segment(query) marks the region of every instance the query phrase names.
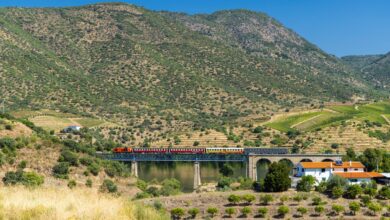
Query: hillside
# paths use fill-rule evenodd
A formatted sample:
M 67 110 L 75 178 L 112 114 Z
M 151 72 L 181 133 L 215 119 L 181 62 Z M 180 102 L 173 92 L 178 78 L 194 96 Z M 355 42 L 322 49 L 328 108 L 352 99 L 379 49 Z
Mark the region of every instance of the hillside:
M 347 56 L 342 58 L 342 60 L 352 67 L 366 79 L 371 81 L 375 86 L 382 89 L 389 90 L 390 86 L 390 53 L 382 55 L 377 55 L 355 56 Z
M 150 11 L 133 5 L 111 3 L 91 5 L 82 7 L 33 9 L 27 8 L 0 8 L 0 66 L 0 91 L 8 109 L 12 110 L 29 109 L 51 109 L 83 116 L 106 119 L 123 126 L 129 126 L 142 133 L 146 130 L 148 138 L 155 138 L 153 132 L 180 131 L 194 128 L 217 127 L 227 123 L 233 123 L 243 117 L 267 117 L 274 111 L 291 107 L 315 105 L 325 101 L 340 101 L 361 98 L 382 97 L 384 92 L 372 90 L 371 85 L 357 76 L 338 59 L 325 53 L 272 18 L 264 14 L 239 10 L 218 12 L 210 15 L 188 15 Z

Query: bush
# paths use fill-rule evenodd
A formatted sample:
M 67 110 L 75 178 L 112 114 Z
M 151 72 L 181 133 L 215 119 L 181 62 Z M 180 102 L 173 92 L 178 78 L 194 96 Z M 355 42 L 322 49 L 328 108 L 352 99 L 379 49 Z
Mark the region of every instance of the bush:
M 262 192 L 266 191 L 264 189 L 264 180 L 260 180 L 260 181 L 253 182 L 253 190 L 255 190 L 257 192 Z
M 117 191 L 117 187 L 115 183 L 111 180 L 110 179 L 106 179 L 102 182 L 104 183 L 100 186 L 100 191 L 103 192 L 116 193 Z
M 343 188 L 339 187 L 334 187 L 331 192 L 332 198 L 336 199 L 340 198 L 343 194 L 344 192 Z
M 160 190 L 160 194 L 164 196 L 176 195 L 180 193 L 181 191 L 181 185 L 180 181 L 177 180 L 173 178 L 169 179 L 167 179 L 162 182 L 162 186 Z
M 91 179 L 87 179 L 85 185 L 90 188 L 92 187 L 93 183 Z
M 312 205 L 320 205 L 322 201 L 321 197 L 317 196 L 313 198 L 312 199 Z
M 257 199 L 256 198 L 255 196 L 250 194 L 247 194 L 242 196 L 242 200 L 243 200 L 248 204 L 250 204 Z
M 27 161 L 23 160 L 18 164 L 17 168 L 22 170 L 26 168 L 27 164 Z
M 282 205 L 287 201 L 288 201 L 289 197 L 285 195 L 284 195 L 279 198 L 279 199 Z
M 218 209 L 214 207 L 209 207 L 209 209 L 208 207 L 206 211 L 209 215 L 210 214 L 211 217 L 213 217 L 218 213 Z
M 344 193 L 344 196 L 349 199 L 356 199 L 357 196 L 361 194 L 363 190 L 362 189 L 360 185 L 354 184 L 353 185 L 349 185 Z
M 68 150 L 63 150 L 61 153 L 59 160 L 59 162 L 67 162 L 70 164 L 68 165 L 74 166 L 78 166 L 78 158 L 76 154 Z
M 241 209 L 241 212 L 244 217 L 247 217 L 252 211 L 253 210 L 249 207 L 245 207 Z
M 67 185 L 70 189 L 74 189 L 72 188 L 76 187 L 77 184 L 75 180 L 70 180 Z
M 99 164 L 93 162 L 92 164 L 91 162 L 90 166 L 89 164 L 87 168 L 89 172 L 93 174 L 95 176 L 97 176 L 98 175 L 100 171 L 100 167 Z
M 93 159 L 86 157 L 81 157 L 83 158 L 79 158 L 81 159 L 79 160 L 82 165 L 88 166 L 92 164 L 93 163 Z
M 107 175 L 111 177 L 119 176 L 123 177 L 124 176 L 128 176 L 130 175 L 130 171 L 127 166 L 123 163 L 116 161 L 110 161 L 103 164 L 105 165 L 105 169 L 104 170 Z
M 138 179 L 136 183 L 136 185 L 140 190 L 144 191 L 146 190 L 148 185 L 144 180 Z
M 21 183 L 26 186 L 33 187 L 39 186 L 43 184 L 44 182 L 44 177 L 34 172 L 23 172 L 22 177 Z
M 201 211 L 197 208 L 192 208 L 188 210 L 188 214 L 192 217 L 190 218 L 196 218 L 196 217 L 200 212 Z
M 280 192 L 285 191 L 289 189 L 291 185 L 291 179 L 289 178 L 289 174 L 290 170 L 285 163 L 278 163 L 274 162 L 269 166 L 269 170 L 264 180 L 265 191 L 272 192 Z
M 328 180 L 326 186 L 327 184 L 327 191 L 330 192 L 336 187 L 343 189 L 344 187 L 348 185 L 348 183 L 346 179 L 337 175 L 332 175 Z
M 228 199 L 229 203 L 234 204 L 232 205 L 236 205 L 240 202 L 241 198 L 240 196 L 234 194 L 230 194 L 232 195 L 229 195 Z
M 299 182 L 298 180 L 297 187 L 297 191 L 310 192 L 312 189 L 316 181 L 316 180 L 313 176 L 309 175 L 307 176 L 303 176 Z
M 364 190 L 364 194 L 368 195 L 372 198 L 376 196 L 377 194 L 377 190 L 374 188 L 370 187 L 366 187 Z
M 267 195 L 260 196 L 260 202 L 264 205 L 269 205 L 274 199 L 272 195 L 266 194 Z
M 357 213 L 360 209 L 360 204 L 357 202 L 350 202 L 349 204 L 349 208 L 352 214 L 352 215 L 356 215 L 356 211 Z
M 55 165 L 52 170 L 53 176 L 57 177 L 58 178 L 66 179 L 68 178 L 69 170 L 69 163 L 65 162 L 60 162 Z
M 371 201 L 371 197 L 367 195 L 362 195 L 360 198 L 361 203 L 365 206 L 367 206 Z
M 185 210 L 183 208 L 177 207 L 179 208 L 175 208 L 171 210 L 171 215 L 173 219 L 181 219 L 185 214 Z
M 265 207 L 262 207 L 258 208 L 258 215 L 261 217 L 265 217 L 268 211 L 269 210 Z
M 325 210 L 326 209 L 322 206 L 316 206 L 314 209 L 314 210 L 317 214 L 319 217 Z
M 5 185 L 16 185 L 16 184 L 21 182 L 22 177 L 23 173 L 22 171 L 12 172 L 14 171 L 8 171 L 10 172 L 6 172 L 5 175 L 2 180 Z
M 390 199 L 390 187 L 388 186 L 384 186 L 379 190 L 378 195 L 378 197 L 381 199 Z
M 344 206 L 335 204 L 333 205 L 332 206 L 332 211 L 337 215 L 343 211 L 344 211 Z
M 315 191 L 319 192 L 320 193 L 325 193 L 327 189 L 327 182 L 323 181 L 321 182 L 315 187 Z
M 287 206 L 283 205 L 281 206 L 279 206 L 278 210 L 277 208 L 277 212 L 280 216 L 284 217 L 289 211 L 289 208 Z
M 230 208 L 226 208 L 225 211 L 225 212 L 229 217 L 233 217 L 231 216 L 233 215 L 236 213 L 236 209 L 235 209 L 231 207 Z
M 220 169 L 219 171 L 223 176 L 228 177 L 233 175 L 233 170 L 232 166 L 231 166 L 228 164 L 224 164 Z
M 301 214 L 298 216 L 303 216 L 308 212 L 307 208 L 302 207 L 298 207 L 300 208 L 297 208 L 297 212 Z
M 222 177 L 218 180 L 217 187 L 220 189 L 229 189 L 231 184 L 234 182 L 234 179 L 229 177 Z
M 368 209 L 373 213 L 371 214 L 375 216 L 377 212 L 381 211 L 382 210 L 382 206 L 378 203 L 374 202 L 370 202 L 372 203 L 369 203 L 367 207 L 368 207 Z

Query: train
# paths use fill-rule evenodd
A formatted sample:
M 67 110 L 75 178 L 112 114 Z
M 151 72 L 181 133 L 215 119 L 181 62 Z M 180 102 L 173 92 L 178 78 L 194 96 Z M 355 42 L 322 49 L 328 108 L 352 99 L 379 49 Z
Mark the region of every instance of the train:
M 140 148 L 122 147 L 118 147 L 113 149 L 113 153 L 125 153 L 148 154 L 249 154 L 288 154 L 289 152 L 287 148 L 248 148 L 228 147 L 224 147 L 202 148 Z

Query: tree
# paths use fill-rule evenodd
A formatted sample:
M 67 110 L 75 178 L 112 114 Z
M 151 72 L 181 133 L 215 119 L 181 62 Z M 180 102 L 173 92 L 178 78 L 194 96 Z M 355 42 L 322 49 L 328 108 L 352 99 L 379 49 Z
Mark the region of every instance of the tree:
M 69 168 L 69 163 L 65 162 L 60 162 L 55 165 L 52 170 L 54 176 L 58 178 L 66 179 L 68 178 Z
M 232 166 L 228 164 L 224 164 L 220 169 L 220 173 L 224 176 L 227 177 L 232 176 L 234 171 Z
M 299 207 L 298 209 L 297 207 L 297 212 L 301 214 L 299 216 L 303 217 L 308 211 L 307 208 L 303 207 Z
M 291 179 L 289 178 L 289 174 L 290 170 L 286 164 L 284 163 L 278 163 L 274 162 L 269 166 L 269 170 L 264 180 L 265 191 L 272 192 L 279 192 L 286 191 L 290 188 L 291 184 Z
M 382 210 L 382 206 L 378 203 L 374 202 L 370 202 L 372 203 L 369 203 L 367 207 L 368 207 L 368 208 L 372 213 L 375 217 L 376 213 Z
M 201 211 L 197 208 L 192 208 L 188 210 L 188 214 L 192 217 L 190 218 L 196 218 L 196 217 L 200 212 Z
M 182 208 L 178 207 L 171 210 L 171 215 L 173 219 L 181 219 L 185 214 L 185 210 Z
M 360 204 L 357 202 L 350 202 L 349 204 L 349 208 L 352 214 L 352 215 L 356 215 L 356 211 L 357 213 L 360 209 Z
M 230 208 L 226 208 L 225 211 L 225 212 L 229 217 L 233 217 L 231 216 L 233 215 L 236 213 L 236 209 L 235 209 L 231 207 Z
M 247 194 L 242 196 L 242 200 L 243 200 L 248 204 L 250 204 L 257 199 L 256 198 L 255 196 L 250 194 Z
M 241 212 L 244 217 L 247 217 L 252 211 L 253 210 L 249 207 L 245 207 L 241 209 Z
M 353 148 L 350 147 L 346 149 L 346 154 L 344 155 L 342 159 L 344 160 L 342 161 L 355 161 L 357 160 L 357 156 Z
M 343 188 L 339 187 L 334 187 L 331 192 L 332 198 L 336 199 L 340 198 L 343 194 L 344 192 Z
M 269 210 L 265 207 L 262 207 L 258 208 L 258 215 L 261 217 L 265 217 L 268 211 Z
M 303 176 L 299 182 L 298 180 L 297 187 L 297 191 L 310 192 L 312 189 L 316 181 L 316 180 L 313 176 L 309 175 L 307 176 Z
M 321 215 L 325 210 L 326 209 L 322 206 L 316 206 L 314 209 L 314 210 L 317 214 L 318 216 L 322 216 Z
M 376 196 L 377 194 L 377 189 L 375 188 L 370 187 L 366 187 L 364 190 L 364 194 L 365 194 L 371 197 L 372 198 Z
M 234 194 L 230 194 L 232 195 L 229 195 L 228 199 L 229 203 L 234 204 L 232 205 L 236 205 L 240 202 L 241 198 L 240 196 Z
M 344 178 L 340 176 L 336 175 L 332 175 L 328 180 L 326 185 L 328 193 L 329 192 L 331 192 L 335 186 L 336 187 L 343 188 L 348 185 L 348 181 Z
M 344 206 L 335 204 L 333 205 L 332 206 L 332 211 L 337 215 L 343 211 L 344 211 Z
M 274 199 L 272 195 L 266 194 L 267 195 L 260 196 L 260 202 L 264 205 L 269 205 Z
M 356 199 L 357 196 L 361 194 L 363 190 L 362 189 L 360 185 L 354 184 L 353 185 L 349 185 L 344 193 L 344 196 L 349 199 Z
M 218 209 L 214 207 L 208 207 L 210 208 L 206 208 L 208 209 L 206 210 L 208 214 L 212 217 L 213 217 L 218 213 Z
M 362 195 L 360 198 L 361 203 L 365 206 L 368 206 L 369 203 L 371 203 L 371 197 L 367 195 Z
M 289 212 L 289 208 L 287 206 L 283 205 L 281 206 L 279 206 L 277 210 L 277 213 L 282 217 L 283 217 Z

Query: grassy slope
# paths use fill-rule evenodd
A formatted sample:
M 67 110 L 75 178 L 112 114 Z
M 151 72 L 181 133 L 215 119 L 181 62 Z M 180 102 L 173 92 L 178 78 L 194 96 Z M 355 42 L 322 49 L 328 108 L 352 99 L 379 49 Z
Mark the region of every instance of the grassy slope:
M 6 219 L 86 219 L 102 219 L 123 220 L 127 219 L 131 220 L 142 219 L 152 219 L 156 220 L 169 219 L 167 215 L 158 212 L 152 208 L 143 206 L 129 201 L 125 198 L 121 197 L 115 197 L 99 193 L 94 190 L 84 188 L 71 190 L 64 188 L 45 188 L 29 189 L 22 187 L 1 187 L 0 192 L 0 203 L 2 204 L 0 208 L 0 217 Z

